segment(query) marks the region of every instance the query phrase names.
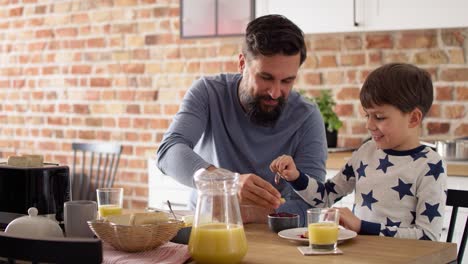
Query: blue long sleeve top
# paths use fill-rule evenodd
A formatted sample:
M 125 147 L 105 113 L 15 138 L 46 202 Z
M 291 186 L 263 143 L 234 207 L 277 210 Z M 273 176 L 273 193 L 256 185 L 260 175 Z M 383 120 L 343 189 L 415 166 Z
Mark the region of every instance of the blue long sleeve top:
M 323 181 L 325 176 L 325 162 L 327 158 L 327 151 L 324 124 L 319 111 L 316 105 L 306 100 L 295 91 L 291 91 L 282 114 L 273 127 L 260 126 L 251 122 L 242 108 L 238 98 L 238 86 L 242 76 L 238 74 L 222 74 L 214 76 L 203 77 L 196 81 L 188 91 L 185 96 L 179 110 L 169 128 L 165 134 L 157 152 L 158 166 L 162 172 L 174 178 L 181 183 L 194 188 L 193 174 L 200 168 L 206 168 L 211 165 L 224 168 L 241 174 L 248 173 L 254 173 L 275 186 L 287 201 L 279 210 L 289 212 L 301 213 L 302 224 L 306 218 L 305 209 L 309 207 L 283 180 L 279 185 L 274 185 L 274 175 L 269 169 L 269 165 L 274 158 L 283 154 L 291 155 L 296 161 L 298 168 L 319 181 Z M 192 206 L 195 204 L 192 198 Z

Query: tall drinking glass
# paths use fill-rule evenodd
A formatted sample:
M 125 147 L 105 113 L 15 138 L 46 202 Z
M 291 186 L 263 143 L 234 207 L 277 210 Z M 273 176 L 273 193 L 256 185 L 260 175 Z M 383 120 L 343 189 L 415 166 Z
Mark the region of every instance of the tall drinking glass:
M 339 218 L 339 213 L 338 209 L 330 208 L 312 208 L 307 210 L 308 225 L 309 245 L 313 250 L 333 251 L 337 249 Z
M 96 190 L 97 192 L 97 197 L 99 216 L 101 219 L 110 215 L 118 215 L 122 214 L 123 202 L 123 188 L 100 188 Z

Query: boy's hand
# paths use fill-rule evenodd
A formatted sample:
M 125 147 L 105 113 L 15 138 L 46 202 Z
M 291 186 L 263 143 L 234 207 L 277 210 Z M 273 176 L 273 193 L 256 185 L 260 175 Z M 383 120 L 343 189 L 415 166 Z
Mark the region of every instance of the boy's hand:
M 270 165 L 270 169 L 272 172 L 277 173 L 284 179 L 288 181 L 292 181 L 296 180 L 299 176 L 300 175 L 291 156 L 285 155 L 281 155 L 283 156 L 280 156 L 274 160 L 272 162 Z
M 352 230 L 359 234 L 360 231 L 361 223 L 361 219 L 360 219 L 354 215 L 350 209 L 345 207 L 337 208 L 339 207 L 332 207 L 339 210 L 339 221 L 340 225 L 341 225 L 347 229 Z

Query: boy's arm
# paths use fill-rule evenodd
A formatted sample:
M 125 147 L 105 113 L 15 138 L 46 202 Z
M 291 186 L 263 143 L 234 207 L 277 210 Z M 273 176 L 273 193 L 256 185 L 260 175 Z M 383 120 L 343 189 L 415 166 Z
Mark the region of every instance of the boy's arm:
M 351 159 L 340 172 L 336 174 L 333 178 L 329 179 L 323 183 L 323 182 L 318 181 L 304 173 L 300 172 L 300 176 L 294 181 L 289 182 L 295 191 L 312 206 L 321 207 L 331 207 L 334 203 L 353 191 L 355 187 L 355 173 L 352 164 L 352 157 Z

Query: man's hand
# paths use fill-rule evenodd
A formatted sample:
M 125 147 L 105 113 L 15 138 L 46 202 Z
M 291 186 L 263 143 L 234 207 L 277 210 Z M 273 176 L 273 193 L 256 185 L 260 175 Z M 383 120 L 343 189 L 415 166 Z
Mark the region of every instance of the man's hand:
M 349 208 L 343 207 L 338 208 L 336 207 L 332 207 L 339 210 L 339 219 L 340 225 L 341 225 L 347 229 L 352 230 L 358 233 L 360 232 L 361 223 L 361 219 L 355 216 Z
M 276 188 L 269 183 L 258 176 L 254 174 L 241 174 L 239 180 L 239 185 L 240 187 L 238 191 L 239 203 L 246 205 L 253 205 L 265 208 L 266 209 L 275 209 L 279 207 L 281 202 L 281 195 Z

